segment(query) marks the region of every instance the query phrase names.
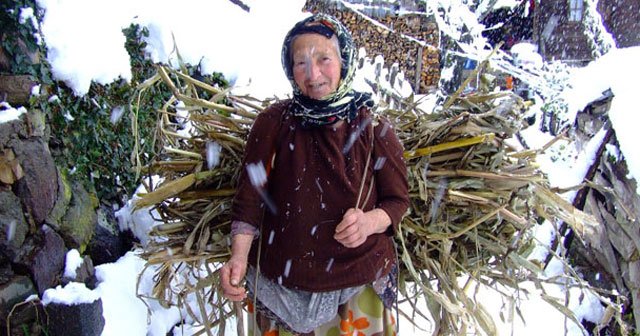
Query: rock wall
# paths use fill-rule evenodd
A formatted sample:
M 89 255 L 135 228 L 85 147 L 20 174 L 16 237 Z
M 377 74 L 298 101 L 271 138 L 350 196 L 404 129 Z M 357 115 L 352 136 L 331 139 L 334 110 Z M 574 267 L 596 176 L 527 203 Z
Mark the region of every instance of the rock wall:
M 123 244 L 113 244 L 118 236 L 117 230 L 104 232 L 105 220 L 99 221 L 99 214 L 110 210 L 99 207 L 95 193 L 57 167 L 49 149 L 49 131 L 44 113 L 34 109 L 23 114 L 16 120 L 0 123 L 0 330 L 6 331 L 8 321 L 12 330 L 19 334 L 26 326 L 34 336 L 40 333 L 36 329 L 45 325 L 43 321 L 36 321 L 37 312 L 44 309 L 37 304 L 24 304 L 24 300 L 35 293 L 41 297 L 45 290 L 60 285 L 67 251 L 71 248 L 89 252 L 102 262 L 114 261 L 129 249 Z M 111 216 L 111 223 L 115 225 L 115 219 Z M 20 106 L 27 101 L 17 101 Z M 0 110 L 8 107 L 3 103 Z M 103 246 L 106 241 L 110 242 L 109 246 Z M 105 235 L 115 236 L 109 240 Z
M 7 11 L 1 20 L 0 40 L 7 43 L 0 44 L 0 114 L 6 116 L 17 111 L 21 113 L 16 119 L 0 122 L 0 335 L 99 335 L 103 325 L 100 300 L 80 308 L 53 304 L 45 306 L 39 299 L 24 301 L 33 295 L 44 300 L 43 292 L 60 285 L 64 286 L 71 282 L 95 289 L 96 281 L 93 265 L 114 262 L 132 248 L 132 237 L 119 231 L 112 205 L 100 204 L 95 189 L 100 187 L 88 178 L 67 171 L 69 157 L 54 157 L 49 144 L 59 147 L 68 139 L 52 139 L 50 121 L 55 115 L 51 107 L 30 99 L 39 92 L 53 92 L 53 84 L 39 83 L 32 73 L 45 74 L 44 49 L 26 47 L 36 45 L 34 35 L 20 28 L 18 12 Z M 84 255 L 84 262 L 76 271 L 76 277 L 70 280 L 63 275 L 67 252 L 74 248 Z M 16 1 L 12 1 L 2 8 L 23 7 Z M 59 322 L 68 321 L 59 328 L 51 321 L 51 317 Z M 78 132 L 91 132 L 91 129 L 77 129 Z M 69 155 L 61 150 L 58 155 Z
M 411 14 L 397 15 L 385 10 L 382 16 L 372 18 L 355 9 L 344 5 L 340 2 L 321 0 L 307 0 L 305 10 L 315 13 L 320 12 L 334 16 L 344 24 L 351 32 L 358 48 L 362 47 L 367 50 L 368 55 L 383 55 L 385 62 L 385 67 L 390 68 L 396 62 L 415 93 L 427 93 L 432 91 L 437 85 L 440 78 L 440 55 L 438 47 L 439 35 L 438 28 L 434 20 L 423 14 Z

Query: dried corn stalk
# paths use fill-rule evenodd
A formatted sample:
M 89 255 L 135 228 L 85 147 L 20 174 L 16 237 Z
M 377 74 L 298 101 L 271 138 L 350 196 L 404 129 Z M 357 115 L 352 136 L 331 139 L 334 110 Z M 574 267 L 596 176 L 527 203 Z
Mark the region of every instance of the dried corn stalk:
M 526 254 L 535 246 L 528 229 L 542 219 L 571 218 L 570 223 L 584 230 L 594 225 L 587 215 L 566 216 L 579 213 L 568 204 L 559 204 L 547 187 L 545 178 L 534 164 L 535 152 L 515 152 L 504 142 L 521 129 L 525 103 L 513 93 L 496 93 L 486 95 L 452 96 L 440 111 L 429 113 L 422 111 L 409 98 L 399 102 L 402 110 L 379 107 L 377 111 L 391 121 L 406 150 L 405 157 L 408 165 L 411 206 L 408 214 L 402 221 L 397 239 L 400 261 L 400 288 L 406 298 L 424 294 L 439 334 L 457 334 L 480 329 L 489 334 L 496 334 L 495 325 L 483 306 L 468 294 L 469 283 L 461 286 L 457 280 L 463 274 L 479 283 L 491 285 L 498 283 L 514 289 L 525 279 L 541 282 L 539 265 L 526 259 Z M 163 221 L 150 232 L 156 238 L 146 248 L 143 256 L 150 265 L 160 265 L 153 294 L 163 305 L 180 305 L 202 324 L 204 333 L 211 334 L 214 327 L 221 327 L 233 311 L 219 295 L 216 263 L 225 261 L 229 256 L 230 206 L 241 163 L 242 153 L 248 132 L 256 116 L 268 103 L 232 95 L 170 68 L 159 66 L 153 85 L 164 85 L 174 94 L 158 113 L 156 158 L 143 169 L 145 174 L 162 176 L 163 181 L 137 202 L 138 207 L 154 206 Z M 219 148 L 218 165 L 212 166 L 211 145 Z M 193 308 L 185 302 L 188 295 L 196 296 L 198 304 Z M 422 314 L 420 307 L 414 307 L 414 313 Z

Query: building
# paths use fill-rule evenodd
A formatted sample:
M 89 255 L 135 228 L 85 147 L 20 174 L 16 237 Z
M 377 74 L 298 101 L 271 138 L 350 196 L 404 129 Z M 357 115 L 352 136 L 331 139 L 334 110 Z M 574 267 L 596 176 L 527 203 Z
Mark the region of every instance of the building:
M 602 16 L 607 29 L 613 36 L 616 42 L 618 48 L 622 48 L 634 46 L 640 46 L 640 0 L 600 0 L 598 9 Z
M 584 24 L 586 11 L 585 0 L 545 0 L 538 2 L 534 17 L 534 37 L 538 43 L 540 53 L 548 60 L 563 60 L 579 64 L 587 62 L 593 59 L 593 49 L 586 33 Z M 605 26 L 614 39 L 617 47 L 627 47 L 640 45 L 640 0 L 599 0 L 597 9 L 601 15 Z

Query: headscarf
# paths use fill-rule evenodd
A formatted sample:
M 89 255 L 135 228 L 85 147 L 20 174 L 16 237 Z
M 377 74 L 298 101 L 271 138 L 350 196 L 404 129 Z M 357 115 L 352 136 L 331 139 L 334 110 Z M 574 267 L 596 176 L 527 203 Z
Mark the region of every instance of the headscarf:
M 355 118 L 359 109 L 364 106 L 373 107 L 374 104 L 370 94 L 353 91 L 352 85 L 355 72 L 356 52 L 351 34 L 337 19 L 325 14 L 316 14 L 297 23 L 289 32 L 285 38 L 283 45 L 281 57 L 284 70 L 293 88 L 293 96 L 290 113 L 300 118 L 303 126 L 308 127 L 329 125 L 341 120 L 351 121 Z M 294 80 L 291 55 L 292 40 L 299 34 L 314 33 L 330 38 L 335 34 L 339 43 L 341 62 L 341 77 L 339 85 L 336 91 L 327 96 L 320 99 L 314 99 L 304 95 Z M 317 22 L 321 25 L 308 25 Z

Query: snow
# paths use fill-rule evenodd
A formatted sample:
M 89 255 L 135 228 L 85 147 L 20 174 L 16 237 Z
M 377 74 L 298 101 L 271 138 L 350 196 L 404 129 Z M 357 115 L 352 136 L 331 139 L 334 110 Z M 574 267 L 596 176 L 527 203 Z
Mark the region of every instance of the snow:
M 516 44 L 511 47 L 510 52 L 512 55 L 514 60 L 514 64 L 523 68 L 527 69 L 529 68 L 534 69 L 538 69 L 542 68 L 543 62 L 542 56 L 537 52 L 537 46 L 531 43 L 522 42 Z
M 25 24 L 28 20 L 32 25 L 33 27 L 37 27 L 37 20 L 34 15 L 34 11 L 33 8 L 28 7 L 26 8 L 22 8 L 20 12 L 19 21 L 20 24 Z
M 100 298 L 98 293 L 87 288 L 84 283 L 71 282 L 64 287 L 60 286 L 60 285 L 55 288 L 46 289 L 43 295 L 42 304 L 47 305 L 53 303 L 68 305 L 71 305 L 85 303 L 91 303 Z
M 102 293 L 105 321 L 105 328 L 102 335 L 165 335 L 181 318 L 180 313 L 177 308 L 162 308 L 156 300 L 144 300 L 138 294 L 142 296 L 150 294 L 154 283 L 155 268 L 145 270 L 145 261 L 136 254 L 142 251 L 138 251 L 129 252 L 116 263 L 110 264 L 104 264 L 96 267 L 96 275 L 100 283 L 96 290 Z M 139 282 L 137 277 L 123 276 L 129 274 L 141 274 Z M 154 312 L 150 316 L 146 314 L 150 311 Z
M 51 63 L 53 76 L 57 79 L 65 81 L 74 91 L 79 96 L 87 93 L 92 80 L 101 84 L 109 84 L 119 77 L 127 80 L 131 80 L 131 73 L 128 54 L 124 48 L 125 38 L 121 30 L 127 26 L 132 17 L 127 17 L 128 7 L 123 5 L 124 1 L 103 2 L 69 1 L 39 0 L 38 5 L 46 9 L 46 14 L 41 29 L 49 49 L 47 59 Z
M 110 117 L 110 122 L 115 125 L 121 118 L 122 117 L 125 110 L 123 106 L 118 106 L 113 108 Z
M 481 36 L 484 26 L 478 23 L 478 18 L 463 2 L 454 0 L 441 0 L 437 1 L 427 1 L 428 10 L 433 13 L 441 13 L 435 16 L 436 21 L 443 34 L 447 35 L 462 47 L 478 51 L 483 50 L 486 42 L 485 38 Z
M 22 8 L 20 11 L 19 22 L 20 24 L 24 24 L 28 21 L 32 27 L 37 29 L 38 27 L 38 22 L 36 17 L 35 17 L 33 8 L 28 7 L 26 8 Z M 41 44 L 42 42 L 42 38 L 41 33 L 37 32 L 33 34 L 36 39 L 36 43 Z
M 48 57 L 55 79 L 65 81 L 79 97 L 87 93 L 91 82 L 107 84 L 119 79 L 131 80 L 130 58 L 124 47 L 125 38 L 121 31 L 133 22 L 149 29 L 147 51 L 152 60 L 178 66 L 178 51 L 182 61 L 199 66 L 202 73 L 221 72 L 233 83 L 235 94 L 251 93 L 255 98 L 284 97 L 292 90 L 280 66 L 280 46 L 288 29 L 307 14 L 301 12 L 304 0 L 281 0 L 275 1 L 244 0 L 251 9 L 248 13 L 229 1 L 210 1 L 188 0 L 180 2 L 141 0 L 133 1 L 117 0 L 106 2 L 71 0 L 38 0 L 38 5 L 47 10 L 40 28 L 48 48 Z M 97 266 L 98 287 L 91 291 L 81 284 L 73 283 L 45 291 L 43 302 L 79 303 L 102 299 L 105 319 L 104 336 L 117 335 L 188 335 L 194 332 L 189 319 L 176 308 L 163 308 L 156 301 L 140 298 L 151 295 L 155 268 L 146 268 L 138 250 L 128 253 L 116 262 Z M 640 152 L 632 149 L 638 138 L 633 128 L 637 125 L 638 109 L 634 99 L 640 54 L 640 47 L 624 49 L 614 49 L 586 67 L 572 70 L 569 88 L 559 96 L 570 104 L 565 122 L 572 124 L 576 114 L 606 90 L 611 89 L 615 96 L 608 114 L 621 148 L 608 148 L 608 152 L 622 154 L 629 167 L 629 177 L 640 179 Z M 501 296 L 486 287 L 478 288 L 479 301 L 494 315 L 500 334 L 529 335 L 544 333 L 550 335 L 582 335 L 582 330 L 543 300 L 543 294 L 560 299 L 559 304 L 570 308 L 579 319 L 597 321 L 602 315 L 602 307 L 593 295 L 576 287 L 568 291 L 560 285 L 546 285 L 541 288 L 525 282 L 521 287 L 530 293 L 516 298 L 521 305 L 524 322 L 512 311 L 513 302 L 503 302 Z M 566 142 L 552 147 L 539 160 L 554 186 L 569 186 L 579 184 L 603 137 L 602 130 L 583 149 Z M 456 0 L 428 1 L 431 13 L 441 13 L 435 17 L 446 34 L 459 41 L 463 30 L 475 38 L 460 46 L 469 54 L 483 55 L 485 40 L 479 36 L 482 28 L 474 14 Z M 156 223 L 148 209 L 133 210 L 133 201 L 146 191 L 141 186 L 130 201 L 116 213 L 121 230 L 130 229 L 146 246 L 149 231 Z M 359 71 L 354 84 L 358 90 L 371 90 L 363 78 L 370 78 L 382 60 L 372 55 L 374 59 Z M 550 135 L 539 132 L 536 124 L 522 133 L 533 148 L 539 148 L 552 139 Z M 6 103 L 0 103 L 0 123 L 14 120 L 27 111 L 22 107 L 14 108 Z M 555 235 L 550 226 L 539 226 L 536 236 L 543 245 Z M 426 335 L 430 332 L 416 330 L 402 317 L 400 335 Z M 555 258 L 546 270 L 548 277 L 563 275 L 564 265 Z M 67 273 L 75 271 L 80 255 L 72 250 L 67 257 Z M 538 64 L 535 54 L 525 48 L 519 55 L 522 61 Z M 431 112 L 436 100 L 434 96 L 422 97 L 422 107 Z M 410 89 L 407 83 L 388 88 L 406 96 Z M 433 328 L 433 323 L 416 318 L 415 322 L 426 329 Z M 210 165 L 217 165 L 217 153 L 214 147 L 208 160 Z M 543 247 L 531 256 L 542 260 L 547 255 Z M 32 22 L 33 13 L 26 11 L 20 13 L 23 20 Z M 514 1 L 500 1 L 499 6 L 513 6 Z M 184 318 L 185 322 L 181 327 L 172 328 Z M 386 68 L 377 76 L 383 78 L 387 73 Z M 120 118 L 114 109 L 114 123 Z M 540 106 L 533 106 L 532 111 L 539 111 Z M 404 303 L 401 309 L 411 311 Z
M 561 93 L 557 99 L 564 100 L 568 106 L 567 113 L 564 117 L 564 124 L 569 126 L 573 124 L 578 113 L 583 110 L 592 102 L 603 96 L 606 90 L 611 90 L 614 96 L 608 115 L 622 154 L 629 169 L 629 177 L 640 182 L 640 151 L 634 148 L 638 138 L 635 128 L 639 120 L 636 98 L 637 92 L 637 85 L 634 81 L 640 74 L 640 67 L 636 64 L 640 56 L 640 47 L 614 49 L 582 68 L 571 68 L 568 88 Z M 563 164 L 558 166 L 547 157 L 542 164 L 546 166 L 544 170 L 555 176 L 550 176 L 553 186 L 566 187 L 579 184 L 584 176 L 584 165 L 591 163 L 572 159 L 568 166 Z M 526 138 L 534 148 L 540 148 L 553 137 L 538 132 L 534 126 L 523 132 Z M 529 47 L 518 46 L 517 50 L 522 62 L 529 64 L 535 64 L 539 62 L 537 54 Z M 594 159 L 585 151 L 594 151 L 598 144 L 591 140 L 589 148 L 583 149 L 570 148 L 568 151 L 574 150 L 582 152 L 585 159 L 590 160 Z M 573 165 L 581 165 L 580 175 L 568 170 L 574 169 Z M 640 195 L 640 183 L 636 192 Z M 565 142 L 564 146 L 573 146 Z
M 220 162 L 220 155 L 222 150 L 222 146 L 216 142 L 210 141 L 206 143 L 206 160 L 208 169 L 210 170 L 216 167 Z
M 594 61 L 586 67 L 575 69 L 571 82 L 572 90 L 566 93 L 565 98 L 570 104 L 569 111 L 574 113 L 569 120 L 574 120 L 576 112 L 584 108 L 589 102 L 598 99 L 608 88 L 613 92 L 614 96 L 608 115 L 620 146 L 620 150 L 626 161 L 629 171 L 629 177 L 640 181 L 640 152 L 635 147 L 638 142 L 638 131 L 636 127 L 640 120 L 637 99 L 637 79 L 640 74 L 640 68 L 637 63 L 640 58 L 640 46 L 621 49 L 614 49 L 600 58 Z M 640 195 L 640 182 L 636 192 Z
M 31 95 L 36 97 L 39 96 L 41 87 L 40 85 L 36 85 L 32 87 L 31 91 Z
M 74 279 L 76 276 L 77 269 L 82 265 L 83 259 L 80 255 L 79 251 L 76 249 L 71 249 L 66 255 L 65 261 L 65 265 L 64 276 L 68 278 Z
M 501 8 L 505 7 L 510 9 L 515 7 L 523 1 L 515 0 L 497 0 L 492 5 L 494 10 L 495 9 Z M 482 13 L 486 12 L 489 8 L 488 8 L 491 3 L 491 1 L 484 1 L 479 4 L 478 7 L 477 11 Z
M 10 121 L 19 119 L 20 116 L 28 111 L 25 108 L 21 106 L 17 108 L 12 107 L 9 103 L 5 102 L 0 102 L 0 123 L 5 123 Z
M 541 155 L 537 160 L 543 171 L 548 172 L 548 179 L 552 187 L 568 188 L 581 184 L 589 168 L 594 162 L 597 149 L 601 144 L 607 131 L 602 128 L 582 149 L 576 148 L 575 144 L 564 140 L 552 147 L 546 155 Z M 572 201 L 575 195 L 576 191 L 571 191 L 564 194 L 565 199 Z
M 115 216 L 118 221 L 118 224 L 120 231 L 130 230 L 138 239 L 143 246 L 147 245 L 149 241 L 149 233 L 153 227 L 158 224 L 152 217 L 161 218 L 155 209 L 151 211 L 149 207 L 135 210 L 135 201 L 139 199 L 141 194 L 148 193 L 144 185 L 140 185 L 136 190 L 132 198 L 126 202 L 125 206 L 115 212 Z M 148 179 L 147 183 L 156 185 L 160 181 L 158 176 L 153 176 Z
M 149 29 L 147 52 L 153 61 L 179 65 L 178 51 L 184 62 L 200 66 L 202 73 L 221 72 L 238 87 L 252 86 L 255 96 L 267 97 L 276 94 L 283 95 L 290 91 L 290 87 L 279 66 L 281 42 L 291 26 L 305 16 L 300 10 L 304 4 L 302 0 L 256 1 L 244 1 L 252 8 L 249 14 L 229 1 L 208 1 L 190 0 L 181 2 L 144 0 L 133 1 L 87 2 L 75 0 L 38 0 L 39 5 L 47 10 L 41 27 L 49 49 L 48 60 L 52 66 L 55 78 L 66 82 L 78 96 L 87 93 L 92 80 L 103 85 L 120 78 L 131 80 L 129 56 L 124 48 L 125 38 L 121 31 L 133 22 Z
M 603 19 L 599 12 L 597 10 L 599 0 L 588 0 L 583 2 L 585 6 L 584 11 L 584 15 L 582 21 L 586 27 L 585 31 L 588 41 L 594 44 L 593 52 L 599 57 L 609 52 L 616 45 L 613 37 L 611 33 L 607 32 L 604 26 Z
M 6 240 L 7 242 L 11 242 L 15 237 L 16 230 L 17 224 L 16 220 L 11 220 L 7 225 L 5 235 L 6 233 Z

